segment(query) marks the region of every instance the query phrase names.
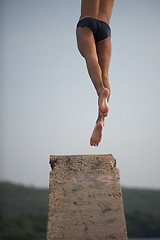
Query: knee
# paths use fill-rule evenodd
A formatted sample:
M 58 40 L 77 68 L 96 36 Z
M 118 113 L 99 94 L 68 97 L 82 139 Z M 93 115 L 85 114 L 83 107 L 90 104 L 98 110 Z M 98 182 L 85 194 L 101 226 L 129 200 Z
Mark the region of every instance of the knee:
M 87 63 L 91 63 L 98 64 L 98 60 L 97 56 L 91 55 L 85 55 L 84 57 Z

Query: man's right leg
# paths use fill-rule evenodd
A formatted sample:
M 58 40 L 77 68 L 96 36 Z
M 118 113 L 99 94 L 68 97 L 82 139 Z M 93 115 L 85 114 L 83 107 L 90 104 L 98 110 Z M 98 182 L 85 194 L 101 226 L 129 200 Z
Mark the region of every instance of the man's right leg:
M 98 59 L 100 67 L 101 67 L 102 75 L 102 79 L 104 87 L 108 89 L 109 90 L 108 101 L 109 103 L 109 100 L 111 92 L 109 80 L 109 69 L 111 57 L 111 37 L 109 37 L 101 41 L 97 42 L 96 46 L 97 50 Z

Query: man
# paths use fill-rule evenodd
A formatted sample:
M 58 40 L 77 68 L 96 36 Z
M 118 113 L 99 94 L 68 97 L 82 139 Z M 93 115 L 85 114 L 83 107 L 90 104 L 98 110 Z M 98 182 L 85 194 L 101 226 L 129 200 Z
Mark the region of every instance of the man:
M 91 146 L 98 146 L 101 140 L 102 136 L 102 131 L 104 124 L 104 118 L 108 115 L 109 107 L 108 105 L 110 96 L 110 87 L 108 74 L 110 61 L 111 57 L 111 30 L 109 26 L 111 16 L 114 2 L 114 0 L 82 0 L 81 5 L 81 15 L 77 27 L 76 31 L 78 48 L 81 54 L 85 59 L 89 75 L 96 90 L 98 97 L 98 101 L 99 113 L 95 128 L 94 129 L 90 141 Z

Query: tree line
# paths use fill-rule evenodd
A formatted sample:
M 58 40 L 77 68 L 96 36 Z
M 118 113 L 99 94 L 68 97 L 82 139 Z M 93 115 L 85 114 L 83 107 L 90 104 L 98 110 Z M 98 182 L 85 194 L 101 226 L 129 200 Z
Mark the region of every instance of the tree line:
M 45 240 L 46 236 L 47 226 L 48 204 L 48 189 L 39 189 L 32 187 L 27 187 L 10 183 L 5 182 L 1 182 L 0 185 L 0 240 Z M 139 238 L 160 237 L 160 190 L 134 189 L 126 188 L 122 188 L 124 207 L 125 214 L 127 227 L 128 237 L 130 238 L 135 237 Z

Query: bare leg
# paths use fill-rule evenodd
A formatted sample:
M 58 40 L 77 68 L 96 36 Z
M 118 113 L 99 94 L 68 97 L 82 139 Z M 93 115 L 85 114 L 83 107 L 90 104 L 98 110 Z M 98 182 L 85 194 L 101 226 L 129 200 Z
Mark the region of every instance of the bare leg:
M 77 30 L 77 38 L 78 48 L 82 56 L 85 58 L 88 71 L 88 72 L 93 83 L 97 92 L 99 98 L 98 102 L 99 106 L 99 111 L 100 111 L 105 115 L 103 116 L 107 116 L 109 109 L 107 102 L 107 97 L 108 99 L 109 92 L 104 86 L 102 78 L 102 73 L 97 54 L 97 50 L 96 47 L 95 42 L 92 31 L 87 27 L 79 27 Z
M 96 45 L 99 64 L 101 68 L 103 85 L 104 85 L 105 89 L 108 89 L 107 100 L 109 103 L 110 93 L 110 87 L 108 74 L 110 62 L 111 56 L 111 38 L 108 38 L 98 42 L 97 43 Z M 104 125 L 104 116 L 108 115 L 102 115 L 100 111 L 99 114 L 96 124 L 96 125 L 94 129 L 90 140 L 90 144 L 93 146 L 98 146 L 99 142 L 101 141 L 103 125 Z M 101 98 L 104 99 L 101 101 L 104 101 L 105 98 Z M 104 103 L 105 105 L 105 102 Z M 109 108 L 108 109 L 109 111 Z
M 85 58 L 88 71 L 89 74 L 92 81 L 94 85 L 98 95 L 99 95 L 99 92 L 104 88 L 101 75 L 101 69 L 99 65 L 98 60 L 96 49 L 96 47 L 92 31 L 89 28 L 85 27 L 79 27 L 77 30 L 77 38 L 78 48 L 82 56 Z
M 111 38 L 109 37 L 101 41 L 97 42 L 96 46 L 97 50 L 98 59 L 100 67 L 101 67 L 102 75 L 102 79 L 104 87 L 108 89 L 109 90 L 108 99 L 107 99 L 109 103 L 110 94 L 111 92 L 109 80 L 109 73 L 108 75 L 109 68 L 111 57 Z
M 96 46 L 92 31 L 89 28 L 85 27 L 79 27 L 77 30 L 77 38 L 78 48 L 82 56 L 85 58 L 88 71 L 88 72 L 97 92 L 98 96 L 99 114 L 93 133 L 90 140 L 90 144 L 93 146 L 98 146 L 99 142 L 101 141 L 102 135 L 102 131 L 104 123 L 104 117 L 108 115 L 109 108 L 108 105 L 107 100 L 109 97 L 109 90 L 105 87 L 104 86 L 102 76 L 103 76 L 100 64 L 98 59 Z

